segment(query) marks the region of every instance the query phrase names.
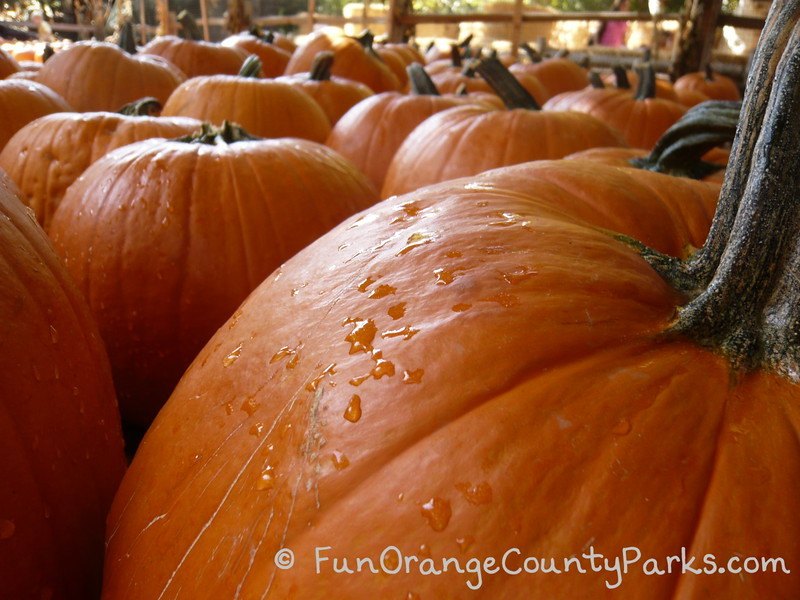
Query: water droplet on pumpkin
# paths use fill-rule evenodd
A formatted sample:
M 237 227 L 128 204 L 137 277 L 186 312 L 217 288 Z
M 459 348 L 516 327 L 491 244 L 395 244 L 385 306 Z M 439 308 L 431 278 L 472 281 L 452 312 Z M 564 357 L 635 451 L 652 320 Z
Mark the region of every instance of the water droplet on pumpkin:
M 433 242 L 434 239 L 432 234 L 424 232 L 418 232 L 409 236 L 406 243 L 407 243 L 406 247 L 401 250 L 397 253 L 397 256 L 402 256 L 419 247 Z
M 259 438 L 262 434 L 264 429 L 264 424 L 260 422 L 259 422 L 255 424 L 249 429 L 250 436 L 251 435 L 255 436 Z
M 459 258 L 463 256 L 462 252 L 457 250 L 453 250 L 446 252 L 445 256 L 448 258 Z
M 241 406 L 241 410 L 242 410 L 248 414 L 248 416 L 252 416 L 257 410 L 260 404 L 253 398 L 249 398 L 245 400 Z
M 470 535 L 466 535 L 462 537 L 456 538 L 456 543 L 457 543 L 462 554 L 466 553 L 473 545 L 475 541 L 474 537 Z
M 364 375 L 358 376 L 353 378 L 349 381 L 350 385 L 357 387 L 373 376 L 369 373 Z
M 495 302 L 499 304 L 505 308 L 512 308 L 520 303 L 519 299 L 515 296 L 505 292 L 501 292 L 494 295 L 482 298 L 479 300 L 486 302 Z
M 358 291 L 362 293 L 366 292 L 369 286 L 373 284 L 376 280 L 369 276 L 363 280 L 359 283 L 357 287 Z
M 402 502 L 404 499 L 404 494 L 403 492 L 399 492 L 396 498 L 397 503 L 398 502 Z
M 395 294 L 396 288 L 390 285 L 382 284 L 375 289 L 370 292 L 368 296 L 369 299 L 378 299 L 383 298 L 387 296 Z
M 362 416 L 361 401 L 360 397 L 357 395 L 353 395 L 350 400 L 346 409 L 343 416 L 348 421 L 354 423 L 358 422 Z
M 334 450 L 331 458 L 334 465 L 335 469 L 339 471 L 343 470 L 349 466 L 350 462 L 348 458 L 342 453 L 338 451 Z
M 318 376 L 308 383 L 306 384 L 305 389 L 310 392 L 315 392 L 317 389 L 321 381 L 329 374 L 335 374 L 335 368 L 336 364 L 332 363 L 321 372 Z
M 52 324 L 49 328 L 51 341 L 53 344 L 57 344 L 59 339 L 58 333 L 56 329 Z
M 421 513 L 433 530 L 439 532 L 443 531 L 449 523 L 452 513 L 451 507 L 449 501 L 436 497 L 434 497 L 421 505 Z
M 472 306 L 471 304 L 467 303 L 458 303 L 452 306 L 452 311 L 457 312 L 463 312 L 471 308 Z
M 508 283 L 513 285 L 517 284 L 538 274 L 534 269 L 527 267 L 517 267 L 514 271 L 503 274 L 503 279 Z
M 230 367 L 240 357 L 242 349 L 241 343 L 240 345 L 230 352 L 227 356 L 222 359 L 223 367 Z
M 399 211 L 402 211 L 404 214 L 395 218 L 391 223 L 394 224 L 406 221 L 410 217 L 415 217 L 420 213 L 422 209 L 416 201 L 413 201 L 408 203 L 404 204 L 399 207 Z
M 403 376 L 403 383 L 408 384 L 417 384 L 421 383 L 422 378 L 424 374 L 424 370 L 422 368 L 411 371 L 405 370 Z
M 241 309 L 237 309 L 232 315 L 228 325 L 228 329 L 231 329 L 236 326 L 237 323 L 239 319 L 242 315 L 243 313 Z
M 390 361 L 380 358 L 376 360 L 376 364 L 372 371 L 372 375 L 375 379 L 379 379 L 384 376 L 395 376 L 395 368 L 394 364 Z
M 419 330 L 409 326 L 404 327 L 399 329 L 389 330 L 381 334 L 382 338 L 389 338 L 402 337 L 405 341 L 410 339 L 419 332 Z
M 481 248 L 481 253 L 489 255 L 497 255 L 502 254 L 506 252 L 506 248 L 502 246 L 493 246 Z
M 424 558 L 430 558 L 432 557 L 432 553 L 430 547 L 425 543 L 424 543 L 419 546 L 419 550 L 418 551 L 420 556 Z
M 446 270 L 443 268 L 439 268 L 434 270 L 434 274 L 436 277 L 435 285 L 447 285 L 453 282 L 455 278 L 455 272 Z
M 631 422 L 627 418 L 623 418 L 613 427 L 612 432 L 615 435 L 620 436 L 624 436 L 630 433 L 632 426 Z
M 227 402 L 224 406 L 225 410 L 228 415 L 232 415 L 234 411 L 234 408 L 232 403 L 231 402 Z
M 488 482 L 482 482 L 476 485 L 472 485 L 468 483 L 459 483 L 455 486 L 462 494 L 467 501 L 474 505 L 481 505 L 491 503 L 492 499 L 492 488 Z
M 258 480 L 256 484 L 256 489 L 260 491 L 264 491 L 272 489 L 275 485 L 275 481 L 274 470 L 272 466 L 267 466 L 261 473 Z
M 405 316 L 406 308 L 406 302 L 402 302 L 397 304 L 390 307 L 387 312 L 390 317 L 394 320 L 397 320 Z
M 13 521 L 6 519 L 0 519 L 0 540 L 6 540 L 10 538 L 14 535 L 16 528 L 15 524 Z
M 415 592 L 409 591 L 406 596 L 406 600 L 421 600 L 421 596 Z
M 341 251 L 349 247 L 350 245 L 350 244 L 346 242 L 342 244 L 336 249 L 339 251 Z
M 377 332 L 377 327 L 372 319 L 347 319 L 344 324 L 353 324 L 354 326 L 351 332 L 345 337 L 345 341 L 349 342 L 351 346 L 349 353 L 354 354 L 361 352 L 367 352 L 371 350 L 374 339 Z

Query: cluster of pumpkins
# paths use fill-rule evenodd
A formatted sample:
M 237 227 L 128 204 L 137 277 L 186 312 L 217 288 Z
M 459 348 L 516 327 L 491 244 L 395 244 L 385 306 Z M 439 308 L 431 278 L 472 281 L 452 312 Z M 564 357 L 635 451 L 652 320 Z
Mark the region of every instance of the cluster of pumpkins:
M 464 587 L 462 572 L 426 578 L 417 573 L 314 574 L 315 547 L 336 546 L 342 556 L 376 556 L 388 545 L 422 557 L 499 555 L 513 545 L 537 555 L 567 555 L 595 545 L 611 553 L 628 544 L 659 557 L 687 545 L 695 551 L 739 552 L 742 539 L 778 540 L 770 551 L 799 554 L 776 521 L 736 522 L 747 535 L 725 533 L 729 479 L 755 473 L 764 487 L 796 486 L 798 478 L 763 472 L 762 461 L 742 463 L 720 436 L 730 428 L 756 446 L 765 434 L 756 408 L 730 410 L 732 366 L 728 358 L 688 341 L 659 338 L 691 293 L 672 285 L 643 256 L 674 265 L 702 246 L 713 220 L 739 114 L 739 88 L 711 71 L 686 76 L 674 84 L 656 77 L 648 62 L 601 77 L 563 56 L 542 57 L 528 47 L 523 60 L 453 44 L 449 53 L 319 31 L 299 45 L 279 34 L 250 31 L 216 43 L 201 42 L 195 24 L 183 18 L 184 37 L 159 37 L 138 50 L 127 27 L 118 44 L 85 41 L 63 47 L 37 67 L 0 54 L 0 352 L 5 362 L 0 385 L 0 596 L 12 598 L 93 598 L 187 598 L 448 597 Z M 484 590 L 488 597 L 583 596 L 605 577 L 598 573 L 563 579 L 495 578 Z M 630 576 L 629 591 L 665 595 L 677 580 Z M 147 431 L 131 466 L 127 466 L 121 422 L 129 433 Z M 791 582 L 753 575 L 752 593 L 791 589 Z M 798 396 L 791 383 L 776 377 L 768 392 L 788 405 Z M 272 559 L 283 546 L 295 550 L 295 568 L 281 571 Z M 736 582 L 702 582 L 723 596 Z M 777 513 L 790 491 L 770 501 Z

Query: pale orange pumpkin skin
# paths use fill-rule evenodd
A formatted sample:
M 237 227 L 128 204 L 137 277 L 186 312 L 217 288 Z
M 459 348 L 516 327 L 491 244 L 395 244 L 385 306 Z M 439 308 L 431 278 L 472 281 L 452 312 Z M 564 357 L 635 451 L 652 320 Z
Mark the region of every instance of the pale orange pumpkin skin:
M 63 98 L 46 86 L 35 82 L 8 79 L 0 82 L 0 138 L 0 151 L 4 147 L 16 132 L 29 123 L 34 120 L 51 113 L 72 111 L 70 107 Z
M 375 189 L 350 164 L 324 146 L 296 139 L 250 141 L 212 145 L 161 140 L 150 140 L 121 148 L 94 163 L 68 190 L 51 223 L 50 234 L 70 273 L 86 296 L 107 345 L 124 418 L 135 424 L 148 425 L 196 353 L 254 287 L 281 263 L 348 216 L 376 202 Z
M 160 137 L 170 138 L 187 135 L 200 128 L 200 121 L 187 118 L 162 118 L 125 116 L 115 113 L 99 112 L 95 113 L 63 113 L 46 116 L 20 129 L 0 153 L 0 166 L 15 182 L 20 189 L 22 201 L 33 210 L 39 223 L 46 229 L 66 190 L 90 164 L 114 149 L 149 138 Z
M 126 466 L 114 389 L 106 353 L 89 310 L 46 237 L 16 196 L 13 184 L 0 173 L 0 358 L 4 367 L 0 370 L 0 567 L 0 596 L 4 598 L 81 600 L 97 597 L 101 586 L 105 518 Z
M 0 49 L 0 79 L 4 79 L 10 75 L 21 70 L 21 68 L 15 58 L 3 49 Z
M 525 73 L 534 75 L 546 91 L 548 99 L 565 92 L 580 90 L 590 84 L 587 71 L 569 59 L 559 58 L 555 58 L 536 63 L 514 63 L 508 69 L 516 75 Z
M 221 45 L 227 47 L 239 48 L 249 54 L 255 54 L 261 60 L 262 68 L 261 77 L 274 78 L 283 74 L 289 61 L 292 53 L 272 43 L 268 43 L 249 33 L 241 33 L 229 37 L 222 41 Z
M 674 86 L 677 92 L 695 91 L 705 94 L 708 98 L 718 100 L 729 100 L 733 101 L 742 99 L 738 86 L 731 78 L 715 73 L 708 74 L 703 72 L 697 72 L 695 73 L 690 73 L 681 77 L 675 82 Z
M 287 84 L 300 90 L 309 96 L 320 106 L 327 116 L 332 127 L 354 106 L 373 95 L 372 89 L 359 82 L 337 77 L 332 77 L 326 80 L 315 80 L 307 74 L 302 73 L 294 75 L 275 78 L 277 82 Z
M 750 375 L 732 389 L 726 360 L 689 342 L 657 340 L 681 300 L 635 252 L 606 233 L 617 230 L 673 253 L 702 242 L 713 212 L 716 189 L 698 182 L 560 161 L 516 166 L 389 200 L 334 230 L 269 277 L 201 352 L 147 435 L 110 514 L 104 598 L 229 596 L 316 599 L 326 598 L 449 597 L 465 588 L 465 574 L 333 575 L 328 561 L 314 574 L 314 547 L 332 546 L 328 556 L 374 558 L 390 544 L 418 557 L 500 557 L 512 546 L 524 556 L 567 558 L 590 546 L 609 557 L 634 544 L 648 557 L 714 552 L 718 557 L 763 552 L 797 562 L 797 460 L 781 450 L 795 445 L 796 387 L 766 375 Z M 713 597 L 781 597 L 797 587 L 799 575 L 694 578 L 646 577 L 638 569 L 624 577 L 625 597 L 702 597 L 692 586 L 702 584 Z M 600 598 L 607 573 L 571 573 L 555 577 L 493 575 L 476 598 Z M 296 560 L 293 570 L 278 571 L 272 559 L 279 548 L 291 548 Z M 378 378 L 372 347 L 396 370 Z M 344 419 L 354 394 L 360 395 L 361 418 Z M 357 324 L 371 321 L 370 333 L 348 338 Z M 312 328 L 298 329 L 298 315 L 314 314 Z
M 104 42 L 79 42 L 52 56 L 38 72 L 36 80 L 57 92 L 77 111 L 116 111 L 126 104 L 144 97 L 154 97 L 163 104 L 171 93 L 185 78 L 183 72 L 167 61 L 147 55 L 130 55 L 116 45 Z M 97 85 L 89 83 L 96 77 Z
M 218 74 L 236 75 L 249 54 L 243 50 L 203 41 L 184 39 L 174 36 L 161 36 L 154 39 L 141 49 L 143 54 L 160 56 L 175 65 L 189 78 Z

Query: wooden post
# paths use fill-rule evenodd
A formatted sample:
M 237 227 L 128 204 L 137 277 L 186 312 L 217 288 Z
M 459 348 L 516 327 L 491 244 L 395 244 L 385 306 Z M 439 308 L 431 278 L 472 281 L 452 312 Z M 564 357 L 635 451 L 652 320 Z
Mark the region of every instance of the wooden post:
M 699 71 L 710 62 L 716 38 L 717 23 L 721 13 L 722 0 L 694 0 L 691 16 L 691 29 L 686 37 L 674 70 L 674 76 L 678 77 L 686 73 Z
M 517 56 L 520 43 L 521 42 L 522 26 L 523 0 L 515 0 L 512 20 L 511 43 L 511 56 Z
M 204 40 L 208 42 L 210 39 L 209 26 L 207 6 L 207 0 L 200 0 L 201 20 L 203 31 Z
M 308 0 L 308 4 L 307 8 L 308 14 L 308 25 L 309 33 L 313 33 L 315 22 L 316 0 Z
M 389 0 L 389 7 L 387 17 L 387 31 L 389 42 L 396 43 L 407 41 L 409 29 L 409 27 L 402 22 L 403 18 L 411 11 L 411 4 L 410 0 Z
M 146 5 L 145 0 L 140 0 L 139 4 L 140 16 L 140 39 L 141 45 L 147 45 L 147 33 L 146 10 Z
M 363 0 L 362 20 L 362 31 L 369 28 L 368 16 L 369 10 L 369 0 Z

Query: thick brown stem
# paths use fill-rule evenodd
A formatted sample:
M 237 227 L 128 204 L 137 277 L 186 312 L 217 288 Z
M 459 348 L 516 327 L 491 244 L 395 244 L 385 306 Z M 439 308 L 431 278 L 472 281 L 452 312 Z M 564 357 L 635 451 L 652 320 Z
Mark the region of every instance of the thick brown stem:
M 203 35 L 194 18 L 188 11 L 184 10 L 178 14 L 177 19 L 181 26 L 180 33 L 180 37 L 189 40 L 198 41 L 203 39 Z
M 462 58 L 461 51 L 460 47 L 456 44 L 451 44 L 450 49 L 450 57 L 452 66 L 456 68 L 462 68 Z
M 406 68 L 409 77 L 411 92 L 416 95 L 441 95 L 435 84 L 420 63 L 413 63 Z
M 190 135 L 174 140 L 180 142 L 187 143 L 213 145 L 228 144 L 245 141 L 255 141 L 263 139 L 250 134 L 240 126 L 225 120 L 221 127 L 216 127 L 209 123 L 203 123 L 201 129 Z
M 238 76 L 246 78 L 259 78 L 262 70 L 262 63 L 258 56 L 251 54 L 244 62 L 238 74 Z
M 615 84 L 618 89 L 630 89 L 631 86 L 626 69 L 620 65 L 616 65 L 612 68 L 615 79 Z
M 315 57 L 309 73 L 309 79 L 316 81 L 328 81 L 331 77 L 331 71 L 334 61 L 334 53 L 329 51 L 320 51 Z
M 589 81 L 592 88 L 597 89 L 605 89 L 605 84 L 602 79 L 599 73 L 593 70 L 589 72 Z
M 117 112 L 120 114 L 130 116 L 159 116 L 162 109 L 161 103 L 155 97 L 146 97 L 125 105 Z
M 542 56 L 527 43 L 523 43 L 519 46 L 527 56 L 532 63 L 538 63 L 542 61 Z
M 136 54 L 137 50 L 132 21 L 128 20 L 121 26 L 118 44 L 121 49 L 131 55 Z
M 655 98 L 656 94 L 656 77 L 653 65 L 648 63 L 636 69 L 639 79 L 635 96 L 636 100 L 643 100 Z
M 508 109 L 517 109 L 540 110 L 541 108 L 536 101 L 530 94 L 497 58 L 487 58 L 480 61 L 476 67 L 477 72 L 484 78 L 503 101 Z

